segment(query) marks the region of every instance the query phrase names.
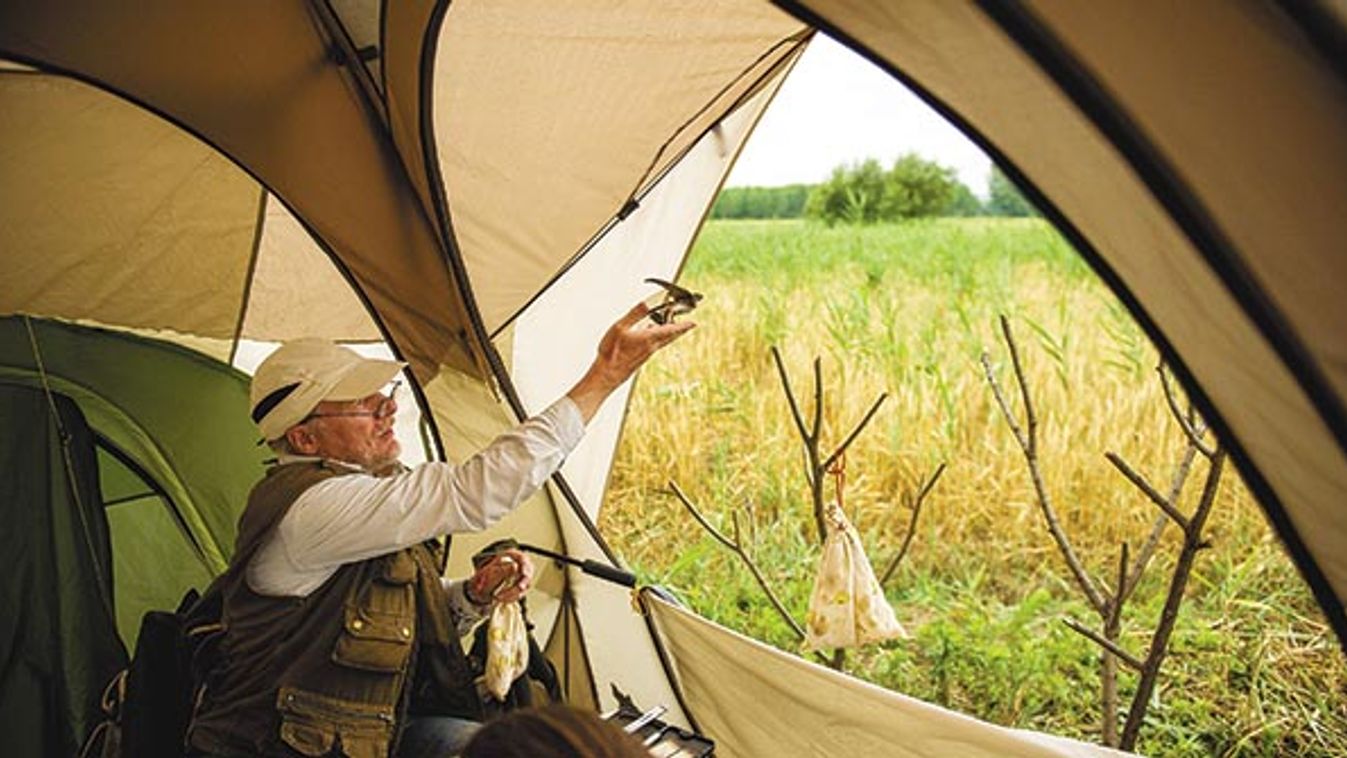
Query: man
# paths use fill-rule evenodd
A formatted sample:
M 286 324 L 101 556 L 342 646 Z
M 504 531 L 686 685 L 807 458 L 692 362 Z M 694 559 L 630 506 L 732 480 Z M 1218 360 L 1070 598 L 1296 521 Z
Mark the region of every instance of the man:
M 240 522 L 234 558 L 222 581 L 224 634 L 221 663 L 210 677 L 187 736 L 191 750 L 200 755 L 359 756 L 449 754 L 471 735 L 463 726 L 480 713 L 480 702 L 458 638 L 494 606 L 518 599 L 530 587 L 533 566 L 521 552 L 509 550 L 484 564 L 466 581 L 443 580 L 439 535 L 484 529 L 513 510 L 561 465 L 604 400 L 655 352 L 694 326 L 691 322 L 655 325 L 640 303 L 608 330 L 588 371 L 562 399 L 459 465 L 431 462 L 408 470 L 397 462 L 401 447 L 392 432 L 397 400 L 381 391 L 402 369 L 402 363 L 367 359 L 323 340 L 301 340 L 283 345 L 260 365 L 251 384 L 252 418 L 280 458 L 251 494 Z

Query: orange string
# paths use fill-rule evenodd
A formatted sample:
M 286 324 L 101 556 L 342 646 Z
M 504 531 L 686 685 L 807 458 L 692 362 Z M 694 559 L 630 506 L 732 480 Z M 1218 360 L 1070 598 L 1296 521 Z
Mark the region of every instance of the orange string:
M 844 509 L 845 466 L 845 453 L 843 453 L 832 466 L 826 472 L 834 476 L 837 504 L 840 509 Z

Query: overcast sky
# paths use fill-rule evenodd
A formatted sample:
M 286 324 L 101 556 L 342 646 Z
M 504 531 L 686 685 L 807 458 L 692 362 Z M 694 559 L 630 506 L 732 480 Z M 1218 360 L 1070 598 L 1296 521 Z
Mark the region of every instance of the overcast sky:
M 728 180 L 727 186 L 775 186 L 794 183 L 814 183 L 826 179 L 835 166 L 873 156 L 886 165 L 909 150 L 956 170 L 960 178 L 976 195 L 985 196 L 990 162 L 977 147 L 894 78 L 820 33 L 804 54 L 750 138 Z

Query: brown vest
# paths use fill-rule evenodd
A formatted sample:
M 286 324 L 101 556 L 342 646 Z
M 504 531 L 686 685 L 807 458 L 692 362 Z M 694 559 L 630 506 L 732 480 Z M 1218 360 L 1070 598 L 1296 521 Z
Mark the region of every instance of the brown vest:
M 252 492 L 240 522 L 234 558 L 228 571 L 220 577 L 224 606 L 223 662 L 212 674 L 188 734 L 191 746 L 210 752 L 242 751 L 260 755 L 344 755 L 360 758 L 389 755 L 396 745 L 399 725 L 413 693 L 408 681 L 421 663 L 416 689 L 437 692 L 439 705 L 454 701 L 457 715 L 472 715 L 476 704 L 472 675 L 450 618 L 440 582 L 440 547 L 434 541 L 344 566 L 306 598 L 258 595 L 246 583 L 244 567 L 302 492 L 324 479 L 350 473 L 348 469 L 317 462 L 273 467 Z

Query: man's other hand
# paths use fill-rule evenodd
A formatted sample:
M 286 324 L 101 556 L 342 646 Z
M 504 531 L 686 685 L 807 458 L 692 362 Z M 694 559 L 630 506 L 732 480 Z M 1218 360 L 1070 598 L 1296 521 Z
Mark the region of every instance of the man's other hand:
M 480 566 L 468 581 L 467 592 L 469 601 L 481 606 L 514 602 L 524 595 L 532 585 L 535 570 L 532 562 L 524 553 L 516 549 L 505 549 Z

